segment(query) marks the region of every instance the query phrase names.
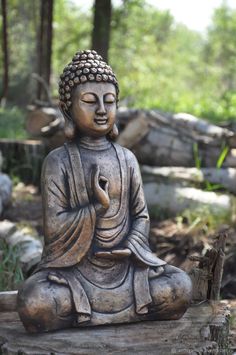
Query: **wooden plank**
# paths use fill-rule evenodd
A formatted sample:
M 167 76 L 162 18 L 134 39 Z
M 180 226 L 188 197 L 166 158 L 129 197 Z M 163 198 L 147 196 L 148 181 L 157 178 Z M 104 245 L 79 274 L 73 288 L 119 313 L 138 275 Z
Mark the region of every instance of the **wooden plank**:
M 229 315 L 227 304 L 221 301 L 201 304 L 190 308 L 181 320 L 175 321 L 152 321 L 130 324 L 102 326 L 63 330 L 54 332 L 30 335 L 26 333 L 18 317 L 17 313 L 12 312 L 8 313 L 0 313 L 0 353 L 5 355 L 14 354 L 19 354 L 30 355 L 35 354 L 46 355 L 53 354 L 57 355 L 94 354 L 130 354 L 153 354 L 157 355 L 178 354 L 184 355 L 195 354 L 229 354 L 228 349 Z
M 4 292 L 0 292 L 0 313 L 3 312 L 11 312 L 16 311 L 17 292 L 18 291 L 6 291 Z

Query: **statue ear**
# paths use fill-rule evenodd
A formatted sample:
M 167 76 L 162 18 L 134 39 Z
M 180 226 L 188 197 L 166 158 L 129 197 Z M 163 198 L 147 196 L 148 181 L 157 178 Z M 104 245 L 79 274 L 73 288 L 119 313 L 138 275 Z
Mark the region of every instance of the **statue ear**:
M 108 133 L 109 138 L 112 140 L 114 140 L 118 137 L 119 133 L 118 128 L 116 124 L 114 124 L 111 131 Z
M 76 129 L 74 123 L 68 110 L 65 104 L 60 102 L 59 105 L 60 111 L 61 111 L 63 115 L 65 120 L 65 124 L 64 129 L 65 135 L 68 140 L 73 140 L 74 137 L 75 139 Z

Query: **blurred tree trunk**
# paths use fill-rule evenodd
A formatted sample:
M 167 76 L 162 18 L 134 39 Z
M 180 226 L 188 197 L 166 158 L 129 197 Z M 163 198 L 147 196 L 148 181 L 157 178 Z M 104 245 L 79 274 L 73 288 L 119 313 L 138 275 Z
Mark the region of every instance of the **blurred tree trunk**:
M 92 44 L 92 49 L 96 50 L 104 59 L 106 61 L 108 61 L 108 54 L 110 34 L 111 13 L 112 11 L 111 0 L 94 0 L 94 19 L 93 23 Z
M 6 0 L 1 0 L 2 14 L 2 19 L 3 23 L 2 28 L 2 40 L 3 60 L 3 89 L 2 94 L 0 98 L 0 104 L 4 106 L 7 99 L 8 93 L 8 83 L 9 79 L 8 66 L 9 62 L 8 53 L 8 42 L 7 23 L 7 13 Z
M 52 34 L 53 11 L 53 0 L 41 0 L 40 19 L 40 25 L 38 39 L 38 74 L 43 80 L 45 84 L 49 87 L 50 85 L 51 63 L 52 44 L 52 40 L 53 32 Z M 46 100 L 47 96 L 43 89 L 42 85 L 39 80 L 37 90 L 37 100 Z

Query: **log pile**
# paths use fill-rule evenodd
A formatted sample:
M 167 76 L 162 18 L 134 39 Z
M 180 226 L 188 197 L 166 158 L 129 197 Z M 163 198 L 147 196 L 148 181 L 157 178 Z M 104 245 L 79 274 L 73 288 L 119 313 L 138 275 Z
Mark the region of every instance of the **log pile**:
M 134 151 L 140 163 L 153 166 L 171 166 L 194 167 L 197 163 L 203 167 L 216 167 L 222 154 L 226 155 L 222 167 L 236 167 L 236 135 L 233 130 L 210 124 L 203 120 L 185 113 L 174 114 L 176 115 L 162 113 L 156 110 L 146 110 L 128 109 L 124 108 L 117 111 L 117 119 L 120 132 L 118 143 Z M 27 130 L 33 137 L 39 137 L 44 139 L 47 144 L 55 147 L 55 141 L 59 146 L 65 138 L 63 133 L 64 123 L 64 119 L 57 107 L 42 107 L 30 106 L 26 124 Z
M 233 216 L 236 204 L 236 199 L 234 195 L 236 195 L 236 168 L 224 168 L 220 169 L 214 168 L 201 168 L 203 169 L 180 167 L 154 167 L 143 165 L 141 168 L 143 178 L 145 195 L 150 210 L 158 212 L 161 208 L 169 216 L 174 216 L 181 213 L 187 209 L 196 210 L 200 208 L 205 208 L 215 216 L 229 216 L 228 220 Z
M 197 165 L 203 167 L 216 167 L 217 164 L 223 167 L 236 167 L 236 134 L 231 130 L 210 124 L 205 121 L 188 114 L 179 114 L 173 115 L 161 113 L 155 110 L 148 111 L 144 110 L 123 109 L 118 112 L 118 118 L 122 131 L 118 139 L 118 143 L 132 149 L 137 157 L 140 163 L 153 166 L 172 166 L 193 167 Z M 218 164 L 223 155 L 226 155 L 222 164 Z
M 63 144 L 65 140 L 64 129 L 63 131 L 64 125 L 64 119 L 62 114 L 58 108 L 53 106 L 49 107 L 42 107 L 34 105 L 30 105 L 28 108 L 28 114 L 26 120 L 26 129 L 30 136 L 37 139 L 41 139 L 49 150 L 53 149 Z
M 236 194 L 236 134 L 232 127 L 227 128 L 210 124 L 203 120 L 185 113 L 169 114 L 154 110 L 119 109 L 117 113 L 117 119 L 120 132 L 117 142 L 133 151 L 142 165 L 145 193 L 149 207 L 153 210 L 161 209 L 171 216 L 180 213 L 189 208 L 195 209 L 202 205 L 207 206 L 212 213 L 218 214 L 225 213 L 232 215 L 235 205 L 235 199 L 231 194 Z M 56 107 L 47 107 L 31 106 L 27 120 L 27 129 L 30 134 L 41 138 L 49 150 L 61 145 L 65 139 L 63 131 L 64 123 L 63 116 Z

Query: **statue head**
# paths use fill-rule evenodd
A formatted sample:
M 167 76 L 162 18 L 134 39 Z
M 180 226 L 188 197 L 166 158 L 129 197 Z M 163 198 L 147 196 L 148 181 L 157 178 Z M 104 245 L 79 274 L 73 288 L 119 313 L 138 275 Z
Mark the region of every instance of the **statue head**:
M 77 52 L 70 63 L 64 69 L 63 73 L 60 77 L 59 88 L 60 107 L 66 120 L 65 129 L 65 134 L 68 139 L 73 139 L 77 133 L 81 132 L 86 134 L 86 126 L 91 118 L 94 113 L 94 119 L 87 128 L 91 129 L 90 133 L 95 136 L 108 134 L 109 137 L 114 138 L 118 133 L 115 124 L 115 111 L 117 107 L 119 91 L 118 83 L 115 75 L 111 68 L 95 50 L 86 50 Z

